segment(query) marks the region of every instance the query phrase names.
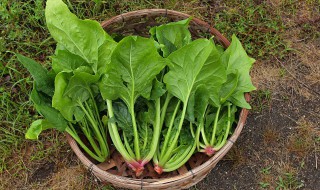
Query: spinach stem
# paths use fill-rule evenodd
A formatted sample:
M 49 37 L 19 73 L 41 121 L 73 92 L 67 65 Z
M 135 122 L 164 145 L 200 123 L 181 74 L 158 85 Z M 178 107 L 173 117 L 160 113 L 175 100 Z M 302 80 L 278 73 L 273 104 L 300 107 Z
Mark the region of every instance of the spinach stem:
M 231 114 L 231 104 L 226 105 L 228 106 L 228 119 L 227 126 L 224 136 L 222 140 L 219 144 L 214 147 L 215 150 L 218 150 L 222 148 L 226 142 L 227 141 L 227 137 L 228 137 L 231 126 L 231 120 L 230 122 Z
M 196 142 L 195 143 L 194 141 L 193 146 L 192 146 L 190 151 L 184 151 L 188 153 L 187 154 L 179 157 L 177 160 L 167 165 L 166 164 L 163 170 L 164 172 L 168 172 L 173 171 L 179 168 L 187 162 L 193 154 L 195 150 L 196 146 Z
M 98 155 L 103 157 L 103 156 L 100 149 L 98 147 L 94 139 L 93 140 L 91 133 L 90 135 L 90 130 L 88 126 L 88 124 L 86 120 L 87 119 L 83 119 L 80 123 L 79 121 L 79 125 L 82 130 L 84 134 L 88 140 L 90 144 L 94 150 Z
M 105 129 L 104 131 L 104 127 L 105 128 L 107 128 L 103 125 L 99 115 L 99 111 L 97 106 L 93 95 L 91 90 L 88 92 L 90 93 L 90 97 L 91 97 L 95 112 L 96 118 L 98 122 L 98 125 L 99 127 L 104 140 L 105 140 L 105 144 L 107 145 L 108 144 L 107 141 L 107 136 L 106 138 L 107 130 Z
M 221 106 L 219 106 L 216 113 L 215 122 L 214 120 L 213 130 L 211 138 L 210 144 L 205 143 L 207 144 L 205 145 L 209 145 L 213 146 L 215 142 L 215 138 L 217 126 L 218 121 L 221 108 Z
M 109 133 L 113 143 L 114 144 L 116 148 L 123 157 L 127 162 L 131 162 L 134 161 L 134 158 L 130 156 L 130 155 L 127 151 L 122 142 L 117 127 L 115 123 L 109 123 L 108 125 Z M 109 118 L 113 118 L 114 116 L 112 104 L 112 101 L 110 100 L 105 100 L 107 101 L 107 105 Z
M 138 133 L 136 121 L 134 109 L 134 106 L 133 99 L 130 106 L 130 110 L 133 127 L 134 139 L 134 148 L 136 159 L 139 160 L 141 159 L 139 143 L 139 135 Z
M 131 157 L 135 157 L 135 156 L 129 144 L 126 136 L 124 130 L 123 133 L 123 137 L 125 145 L 126 148 L 128 152 Z
M 148 126 L 149 125 L 145 124 L 144 123 L 145 131 L 143 142 L 142 150 L 144 150 L 146 148 L 148 139 Z
M 94 131 L 96 135 L 98 141 L 103 155 L 107 156 L 109 151 L 108 152 L 107 145 L 106 143 L 105 145 L 105 140 L 103 138 L 97 125 L 97 124 L 92 116 L 92 112 L 89 106 L 86 101 L 85 104 L 86 108 L 85 108 L 80 100 L 79 99 L 78 103 L 80 107 L 87 117 L 87 118 L 91 124 Z M 89 111 L 89 112 L 87 111 L 88 109 Z
M 171 144 L 168 148 L 168 149 L 164 155 L 162 159 L 160 159 L 160 161 L 159 165 L 162 166 L 167 162 L 172 154 L 172 152 L 176 146 L 180 133 L 184 120 L 186 112 L 187 107 L 187 103 L 184 103 L 184 104 L 181 117 L 178 128 L 178 130 L 175 134 L 175 136 Z
M 176 166 L 178 164 L 188 155 L 192 148 L 194 143 L 188 146 L 183 149 L 183 153 L 181 155 L 174 157 L 174 159 L 169 160 L 167 163 L 166 162 L 163 168 L 166 169 Z M 176 154 L 178 154 L 177 152 Z
M 167 151 L 167 146 L 169 142 L 170 136 L 171 138 L 171 133 L 174 123 L 174 121 L 176 117 L 176 115 L 179 109 L 181 101 L 180 100 L 178 101 L 173 114 L 168 127 L 167 133 L 166 133 L 164 142 L 162 148 L 160 156 L 160 159 L 161 161 L 164 156 L 164 155 Z
M 106 158 L 102 158 L 93 153 L 82 141 L 77 134 L 77 133 L 68 127 L 66 127 L 65 131 L 72 136 L 81 147 L 82 148 L 87 152 L 85 153 L 88 153 L 91 157 L 100 162 L 104 162 Z
M 189 125 L 192 136 L 193 137 L 195 138 L 195 135 L 192 122 L 190 122 Z
M 160 98 L 158 98 L 155 103 L 156 105 L 156 113 L 155 124 L 153 130 L 153 135 L 150 150 L 148 154 L 144 159 L 142 162 L 142 165 L 145 164 L 151 160 L 157 150 L 159 140 L 161 131 L 160 122 L 160 111 L 161 113 L 160 106 L 161 108 L 160 102 Z
M 209 141 L 208 141 L 205 133 L 203 121 L 201 121 L 201 124 L 200 122 L 199 126 L 201 133 L 202 138 L 204 142 L 204 144 L 209 145 Z
M 163 106 L 161 111 L 160 126 L 160 132 L 163 126 L 164 120 L 166 115 L 166 111 L 169 103 L 171 99 L 173 96 L 169 93 L 168 92 Z

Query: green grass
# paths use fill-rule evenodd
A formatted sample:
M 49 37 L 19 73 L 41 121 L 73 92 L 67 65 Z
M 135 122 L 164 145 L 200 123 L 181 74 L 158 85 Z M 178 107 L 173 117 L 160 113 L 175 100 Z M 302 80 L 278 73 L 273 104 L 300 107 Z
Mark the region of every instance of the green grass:
M 228 0 L 225 3 L 228 8 L 216 14 L 214 18 L 215 27 L 230 39 L 232 34 L 236 34 L 241 40 L 247 52 L 254 57 L 260 59 L 266 59 L 271 56 L 278 56 L 282 57 L 289 49 L 284 41 L 282 34 L 285 28 L 281 18 L 280 10 L 267 4 L 267 1 L 261 1 L 261 3 L 255 3 L 255 1 L 247 0 L 244 1 Z
M 281 190 L 294 189 L 302 189 L 300 188 L 304 187 L 304 182 L 299 180 L 298 179 L 294 174 L 290 173 L 284 173 L 283 175 L 278 177 L 278 181 L 276 183 L 277 185 L 276 190 Z
M 251 97 L 252 97 L 251 101 L 252 109 L 253 112 L 257 112 L 259 113 L 266 109 L 270 108 L 270 105 L 272 97 L 272 93 L 269 89 L 261 90 L 260 89 L 251 93 Z
M 21 145 L 24 141 L 24 133 L 28 125 L 37 117 L 30 101 L 28 97 L 32 84 L 32 80 L 26 71 L 16 60 L 12 52 L 19 52 L 27 55 L 37 60 L 44 62 L 48 53 L 52 52 L 52 47 L 50 50 L 50 40 L 45 41 L 49 36 L 45 31 L 43 16 L 43 6 L 42 1 L 24 3 L 16 1 L 7 1 L 5 0 L 0 2 L 0 18 L 5 22 L 0 25 L 1 36 L 0 69 L 0 82 L 1 86 L 0 103 L 0 119 L 1 123 L 0 134 L 0 155 L 4 155 L 0 161 L 0 172 L 7 168 L 8 160 L 13 153 L 19 150 Z

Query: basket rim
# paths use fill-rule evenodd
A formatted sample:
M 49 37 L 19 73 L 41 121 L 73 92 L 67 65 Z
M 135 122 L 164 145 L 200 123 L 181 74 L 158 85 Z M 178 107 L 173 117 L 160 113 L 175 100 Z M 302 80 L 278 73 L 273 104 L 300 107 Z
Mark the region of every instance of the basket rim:
M 213 156 L 208 160 L 199 166 L 194 168 L 183 174 L 178 175 L 173 177 L 156 179 L 136 179 L 128 177 L 119 176 L 108 172 L 101 169 L 96 165 L 91 162 L 84 154 L 81 150 L 76 142 L 69 134 L 65 132 L 66 138 L 70 146 L 74 152 L 80 160 L 91 173 L 101 181 L 105 182 L 109 182 L 116 186 L 120 186 L 126 188 L 138 189 L 147 188 L 153 189 L 154 188 L 171 188 L 175 185 L 182 183 L 188 180 L 192 181 L 195 176 L 200 175 L 204 177 L 214 168 L 218 161 L 222 159 L 227 152 L 228 152 L 235 142 L 240 134 L 245 124 L 248 113 L 247 109 L 243 108 L 240 113 L 238 125 L 235 129 L 233 134 L 228 139 L 227 143 Z M 182 18 L 189 18 L 190 15 L 176 11 L 172 10 L 164 9 L 143 9 L 141 10 L 133 11 L 121 14 L 105 20 L 101 24 L 102 27 L 105 28 L 114 23 L 125 22 L 125 20 L 129 19 L 133 17 L 144 15 L 147 16 L 153 15 L 166 16 L 170 16 Z M 217 30 L 211 26 L 207 23 L 197 18 L 193 17 L 191 21 L 193 23 L 207 28 L 210 33 L 216 37 L 216 38 L 225 48 L 229 46 L 230 42 Z M 246 101 L 250 100 L 249 92 L 245 94 Z M 204 174 L 202 174 L 203 170 L 209 170 Z

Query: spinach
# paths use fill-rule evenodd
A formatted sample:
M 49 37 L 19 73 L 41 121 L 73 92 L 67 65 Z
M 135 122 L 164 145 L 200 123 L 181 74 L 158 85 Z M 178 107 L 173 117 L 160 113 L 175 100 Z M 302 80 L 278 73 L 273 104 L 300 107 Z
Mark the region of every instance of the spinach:
M 188 28 L 191 18 L 188 19 L 170 23 L 154 27 L 150 29 L 150 33 L 153 38 L 161 44 L 162 44 L 161 48 L 163 55 L 163 57 L 168 57 L 171 53 L 180 48 L 190 43 L 192 39 L 191 38 L 191 34 Z
M 115 122 L 109 124 L 109 132 L 112 140 L 117 149 L 132 168 L 138 174 L 143 171 L 143 166 L 152 159 L 156 149 L 160 133 L 160 96 L 154 100 L 151 99 L 151 94 L 153 82 L 164 67 L 165 63 L 164 59 L 159 55 L 155 46 L 153 40 L 136 36 L 129 36 L 122 39 L 115 48 L 112 54 L 110 63 L 99 85 L 101 93 L 104 99 L 106 99 L 108 106 L 108 113 L 111 118 L 114 116 L 112 100 L 115 100 L 119 98 L 125 103 L 131 116 L 133 139 L 133 150 L 131 150 L 130 146 L 125 146 L 125 142 L 120 139 L 118 128 Z M 135 109 L 134 111 L 136 100 L 140 97 L 151 100 L 150 102 L 154 104 L 156 122 L 155 120 L 153 124 L 153 135 L 150 150 L 147 154 L 141 156 L 140 141 L 139 134 L 141 133 L 138 129 Z M 129 135 L 124 132 L 124 135 L 128 136 Z
M 235 117 L 236 110 L 235 106 L 250 109 L 250 105 L 245 101 L 244 94 L 245 92 L 249 92 L 256 89 L 252 84 L 249 72 L 252 65 L 255 60 L 251 58 L 247 55 L 240 42 L 233 34 L 231 44 L 221 55 L 219 60 L 220 64 L 225 67 L 226 77 L 226 81 L 222 85 L 220 92 L 214 96 L 210 96 L 210 100 L 207 104 L 208 106 L 207 110 L 210 107 L 215 110 L 214 117 L 214 121 L 212 124 L 212 129 L 206 131 L 204 125 L 200 126 L 202 141 L 199 139 L 198 145 L 198 149 L 203 152 L 210 156 L 220 149 L 226 142 L 226 138 L 227 138 L 234 119 L 230 119 Z M 217 132 L 217 128 L 219 128 L 219 123 L 223 115 L 228 115 L 228 122 L 225 122 L 225 126 L 226 132 L 223 134 Z M 200 150 L 199 145 L 203 148 Z M 202 117 L 199 121 L 203 121 Z
M 98 22 L 91 20 L 84 20 L 78 19 L 75 15 L 70 12 L 66 4 L 65 4 L 60 0 L 48 0 L 46 6 L 45 14 L 47 26 L 49 30 L 52 37 L 60 44 L 71 53 L 79 56 L 90 65 L 95 73 L 98 69 L 99 55 L 99 48 L 107 41 L 114 41 L 102 28 Z
M 102 72 L 108 63 L 115 42 L 100 26 L 98 22 L 87 20 L 81 20 L 71 13 L 65 4 L 60 0 L 48 0 L 45 11 L 46 20 L 48 28 L 52 36 L 58 43 L 55 53 L 52 57 L 53 76 L 39 64 L 34 61 L 19 54 L 17 56 L 20 62 L 27 68 L 34 78 L 34 87 L 30 97 L 34 104 L 36 109 L 44 118 L 36 121 L 32 123 L 26 134 L 26 138 L 33 139 L 37 139 L 42 130 L 53 128 L 69 133 L 90 156 L 100 162 L 103 162 L 109 155 L 109 150 L 107 142 L 107 129 L 101 120 L 101 116 L 97 104 L 100 95 L 97 84 L 101 77 Z M 92 149 L 82 141 L 80 133 L 85 136 Z
M 190 31 L 188 29 L 191 18 L 154 27 L 149 30 L 151 37 L 113 35 L 116 40 L 106 33 L 97 21 L 78 19 L 61 0 L 48 0 L 45 12 L 47 25 L 50 33 L 57 43 L 56 51 L 52 57 L 52 70 L 48 71 L 40 64 L 20 54 L 16 54 L 19 60 L 30 72 L 34 80 L 34 85 L 30 96 L 36 110 L 44 117 L 33 122 L 26 133 L 26 139 L 37 139 L 42 131 L 48 129 L 55 129 L 69 133 L 89 156 L 100 162 L 104 162 L 109 155 L 109 146 L 106 138 L 110 136 L 112 144 L 122 156 L 132 170 L 139 176 L 143 172 L 145 164 L 153 159 L 155 171 L 159 173 L 173 171 L 185 164 L 194 153 L 200 151 L 210 156 L 223 147 L 232 131 L 232 126 L 236 121 L 237 108 L 251 108 L 244 98 L 244 93 L 255 90 L 250 78 L 249 72 L 255 60 L 248 56 L 237 38 L 233 35 L 231 45 L 225 50 L 220 46 L 215 44 L 213 38 L 192 40 Z

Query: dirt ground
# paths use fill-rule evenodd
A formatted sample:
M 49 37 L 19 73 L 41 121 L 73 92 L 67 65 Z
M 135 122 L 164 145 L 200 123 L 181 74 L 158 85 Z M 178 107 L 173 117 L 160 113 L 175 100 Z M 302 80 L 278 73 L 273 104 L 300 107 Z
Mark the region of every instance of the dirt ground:
M 258 89 L 251 94 L 253 108 L 250 112 L 243 131 L 234 146 L 225 157 L 208 175 L 205 179 L 190 189 L 208 190 L 280 189 L 284 190 L 293 189 L 315 190 L 320 188 L 320 87 L 320 17 L 319 8 L 314 7 L 319 3 L 308 4 L 304 1 L 294 1 L 297 11 L 291 14 L 284 12 L 279 14 L 285 26 L 284 30 L 279 33 L 288 50 L 283 53 L 269 53 L 277 50 L 269 49 L 273 46 L 268 46 L 263 55 L 255 57 L 257 60 L 251 73 L 254 84 Z M 103 187 L 85 170 L 67 144 L 63 134 L 56 132 L 46 132 L 47 135 L 56 140 L 48 140 L 39 147 L 32 142 L 25 143 L 19 152 L 14 153 L 13 158 L 19 154 L 19 171 L 26 172 L 23 174 L 12 174 L 12 170 L 0 175 L 3 189 L 117 189 L 110 186 Z M 187 5 L 196 8 L 195 14 L 211 24 L 215 24 L 213 17 L 226 10 L 231 11 L 223 1 L 188 1 Z M 271 10 L 280 6 L 284 2 L 277 0 L 269 0 L 265 2 Z M 43 159 L 32 160 L 37 149 L 46 150 L 50 149 L 50 154 L 37 156 Z M 257 5 L 264 1 L 253 1 Z M 192 9 L 183 11 L 190 13 Z M 16 167 L 12 163 L 11 168 Z

